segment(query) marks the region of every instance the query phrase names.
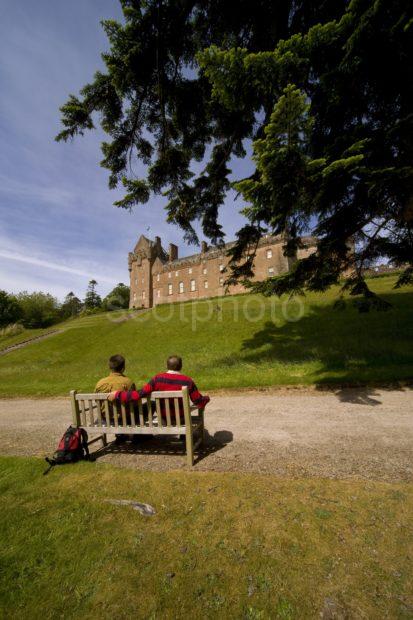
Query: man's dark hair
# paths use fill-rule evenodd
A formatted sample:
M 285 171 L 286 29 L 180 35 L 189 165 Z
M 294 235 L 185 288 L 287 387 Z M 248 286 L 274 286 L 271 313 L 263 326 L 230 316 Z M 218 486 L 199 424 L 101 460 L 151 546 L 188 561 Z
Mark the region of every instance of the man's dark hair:
M 125 358 L 121 355 L 117 354 L 112 356 L 109 359 L 109 368 L 114 372 L 122 372 L 125 368 Z
M 176 355 L 172 355 L 168 357 L 167 362 L 167 369 L 170 370 L 178 371 L 182 369 L 182 358 Z

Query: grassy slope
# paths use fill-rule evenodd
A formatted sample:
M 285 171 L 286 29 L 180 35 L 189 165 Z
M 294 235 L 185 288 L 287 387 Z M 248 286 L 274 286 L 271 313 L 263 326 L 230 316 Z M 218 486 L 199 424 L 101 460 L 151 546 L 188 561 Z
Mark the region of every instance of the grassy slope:
M 304 315 L 299 321 L 286 321 L 283 315 L 283 304 L 280 300 L 247 295 L 199 303 L 164 306 L 126 320 L 129 314 L 102 315 L 71 321 L 64 333 L 28 346 L 0 358 L 0 395 L 55 395 L 67 393 L 70 388 L 91 390 L 98 378 L 106 373 L 106 361 L 109 355 L 119 352 L 126 355 L 129 373 L 139 385 L 164 366 L 166 355 L 176 352 L 184 357 L 184 370 L 195 377 L 202 390 L 289 384 L 364 383 L 413 378 L 413 293 L 411 287 L 397 291 L 391 290 L 395 277 L 373 279 L 372 287 L 393 303 L 393 309 L 386 313 L 360 314 L 350 306 L 345 311 L 335 311 L 332 305 L 337 296 L 337 289 L 322 295 L 309 295 L 300 301 L 304 308 Z M 291 317 L 296 316 L 296 302 L 292 301 L 286 309 Z
M 21 332 L 17 334 L 9 335 L 0 335 L 0 351 L 8 347 L 42 335 L 55 330 L 55 329 L 59 329 L 60 326 L 53 326 L 43 329 L 25 329 Z
M 1 458 L 0 463 L 0 537 L 0 616 L 6 618 L 213 618 L 281 619 L 318 618 L 327 604 L 335 605 L 335 617 L 366 618 L 411 618 L 412 602 L 411 582 L 413 550 L 410 524 L 413 507 L 412 485 L 330 480 L 280 481 L 273 477 L 230 474 L 173 473 L 165 474 L 117 470 L 109 466 L 87 463 L 57 468 L 45 478 L 41 475 L 45 464 L 36 459 Z M 104 503 L 107 498 L 130 499 L 151 503 L 158 513 L 152 518 L 144 517 L 130 508 Z

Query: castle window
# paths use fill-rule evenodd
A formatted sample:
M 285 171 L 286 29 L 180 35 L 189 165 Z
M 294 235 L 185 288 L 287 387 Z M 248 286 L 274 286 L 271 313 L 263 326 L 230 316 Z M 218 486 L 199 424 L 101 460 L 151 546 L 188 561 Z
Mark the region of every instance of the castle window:
M 224 270 L 224 265 L 222 264 L 220 264 L 219 267 L 220 272 L 223 272 Z
M 134 293 L 133 294 L 133 300 L 136 301 L 137 296 L 136 292 Z
M 207 270 L 205 267 L 203 270 L 203 275 L 206 275 L 207 274 Z
M 219 283 L 222 287 L 223 283 L 223 279 L 221 276 L 219 279 Z
M 204 288 L 207 289 L 208 289 L 208 281 L 204 281 Z
M 189 274 L 192 274 L 192 268 L 189 268 L 188 271 Z
M 159 288 L 157 291 L 157 296 L 159 299 L 161 292 L 161 291 Z
M 275 275 L 274 274 L 274 269 L 275 268 L 272 267 L 268 268 L 268 274 L 271 276 Z
M 144 278 L 142 278 L 142 284 L 144 284 Z
M 194 279 L 191 279 L 190 284 L 190 289 L 191 291 L 195 291 L 196 289 L 196 284 Z
M 178 277 L 178 271 L 176 271 L 175 274 L 176 277 Z
M 145 291 L 143 291 L 142 294 L 142 299 L 145 299 Z
M 135 284 L 137 287 L 138 283 L 138 278 L 135 278 Z
M 183 293 L 184 291 L 184 284 L 183 282 L 179 282 L 179 293 Z
M 171 276 L 171 272 L 168 273 L 168 277 L 170 280 Z
M 267 259 L 271 259 L 272 257 L 272 251 L 273 250 L 269 249 L 266 251 L 266 255 Z
M 168 284 L 168 295 L 172 295 L 173 291 L 172 284 Z
M 157 274 L 157 278 L 156 278 L 159 283 L 160 278 L 160 274 Z

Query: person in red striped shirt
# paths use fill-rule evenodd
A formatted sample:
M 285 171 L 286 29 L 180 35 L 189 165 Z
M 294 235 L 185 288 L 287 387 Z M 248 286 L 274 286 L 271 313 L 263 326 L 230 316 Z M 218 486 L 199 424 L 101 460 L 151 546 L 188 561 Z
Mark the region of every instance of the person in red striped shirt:
M 187 385 L 190 398 L 193 404 L 197 406 L 199 409 L 203 409 L 210 400 L 208 395 L 203 396 L 199 391 L 193 380 L 188 376 L 181 373 L 182 365 L 182 358 L 176 355 L 171 355 L 167 360 L 167 371 L 156 375 L 145 385 L 140 390 L 118 391 L 112 392 L 107 396 L 110 401 L 117 400 L 123 403 L 127 403 L 137 401 L 143 397 L 148 397 L 154 391 L 169 391 L 180 390 Z M 173 403 L 173 399 L 171 399 L 171 417 L 174 422 L 175 415 Z M 165 412 L 163 407 L 161 411 L 163 417 L 165 417 Z M 183 416 L 183 411 L 181 410 L 179 415 Z

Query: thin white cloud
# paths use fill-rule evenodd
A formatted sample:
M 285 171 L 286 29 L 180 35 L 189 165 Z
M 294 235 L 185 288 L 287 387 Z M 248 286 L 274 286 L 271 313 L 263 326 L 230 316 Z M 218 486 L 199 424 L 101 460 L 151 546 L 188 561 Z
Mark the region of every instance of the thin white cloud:
M 0 250 L 0 257 L 6 259 L 20 262 L 35 266 L 43 267 L 44 268 L 89 278 L 96 278 L 101 281 L 111 284 L 115 283 L 116 279 L 106 277 L 102 274 L 98 274 L 89 272 L 64 265 L 55 262 L 42 260 L 37 258 L 19 254 L 18 253 Z
M 8 272 L 0 273 L 0 289 L 15 294 L 19 292 L 26 291 L 30 293 L 40 291 L 51 294 L 56 297 L 62 302 L 69 291 L 73 291 L 79 298 L 83 298 L 86 291 L 86 286 L 82 286 L 75 280 L 70 280 L 70 286 L 57 282 L 52 279 L 47 282 L 47 286 L 44 286 L 44 280 L 40 278 L 38 273 L 33 273 L 29 265 L 24 265 L 25 269 L 20 272 L 16 268 L 10 276 Z M 75 278 L 78 276 L 66 276 L 70 278 Z M 57 274 L 58 276 L 58 272 L 48 272 Z
M 38 200 L 56 205 L 69 204 L 74 202 L 74 196 L 70 191 L 51 185 L 47 186 L 43 186 L 32 183 L 9 178 L 4 175 L 0 175 L 0 194 L 4 194 L 22 198 L 29 198 L 33 201 Z

